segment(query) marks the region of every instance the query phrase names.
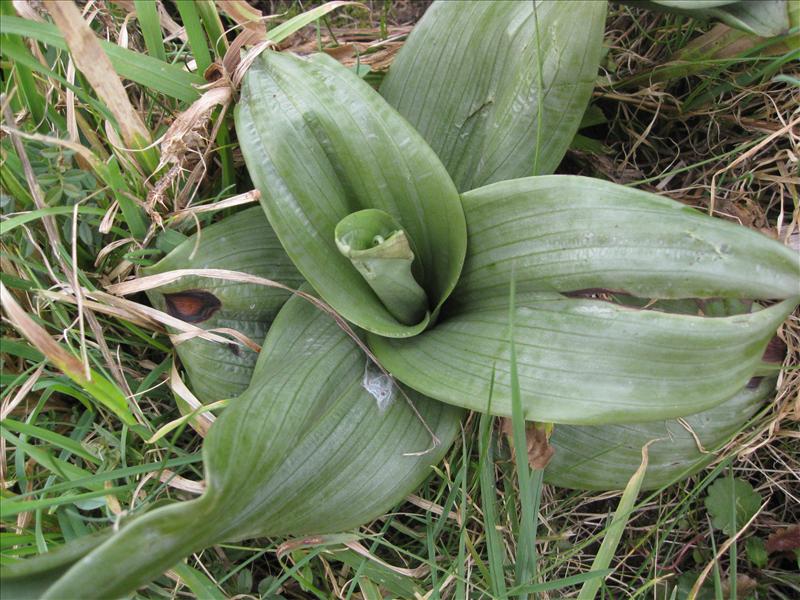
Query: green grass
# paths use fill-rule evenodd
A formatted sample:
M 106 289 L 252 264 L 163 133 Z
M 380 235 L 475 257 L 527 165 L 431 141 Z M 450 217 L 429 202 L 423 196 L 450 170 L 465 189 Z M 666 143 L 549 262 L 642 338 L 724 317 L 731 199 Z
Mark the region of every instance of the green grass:
M 203 479 L 201 438 L 182 422 L 168 380 L 174 358 L 168 338 L 157 323 L 129 318 L 90 294 L 151 264 L 195 230 L 237 210 L 196 213 L 196 219 L 172 219 L 179 209 L 214 202 L 252 189 L 235 141 L 231 111 L 215 110 L 193 133 L 174 173 L 168 164 L 153 174 L 143 173 L 135 155 L 114 139 L 111 115 L 81 73 L 71 74 L 66 42 L 54 25 L 16 17 L 10 3 L 2 2 L 2 102 L 13 116 L 0 142 L 1 282 L 40 329 L 94 372 L 102 391 L 77 384 L 7 320 L 2 321 L 2 446 L 0 564 L 46 552 L 163 501 L 190 497 L 169 474 L 195 481 Z M 749 539 L 765 541 L 778 529 L 798 522 L 796 424 L 790 421 L 800 378 L 796 368 L 785 372 L 776 398 L 704 473 L 660 490 L 637 494 L 635 480 L 624 495 L 580 492 L 542 485 L 540 472 L 515 465 L 510 445 L 491 417 L 473 414 L 465 422 L 462 436 L 416 496 L 358 531 L 357 545 L 329 535 L 326 544 L 297 547 L 279 556 L 282 540 L 258 539 L 206 549 L 138 592 L 136 597 L 259 598 L 405 598 L 602 597 L 683 598 L 728 538 L 712 528 L 703 502 L 709 485 L 723 473 L 749 480 L 768 505 L 741 537 L 719 557 L 698 598 L 728 597 L 732 573 L 741 598 L 788 598 L 800 593 L 796 554 L 773 553 L 762 566 L 747 551 Z M 791 74 L 792 52 L 771 53 L 762 44 L 723 59 L 689 55 L 687 69 L 677 71 L 670 59 L 711 28 L 689 19 L 613 6 L 608 17 L 606 71 L 597 88 L 594 101 L 605 117 L 582 131 L 602 152 L 575 149 L 560 170 L 647 187 L 785 238 L 799 223 L 795 165 L 787 157 L 798 148 L 788 132 L 762 143 L 793 118 L 798 91 Z M 222 56 L 240 29 L 213 2 L 166 4 L 172 19 L 186 25 L 186 42 L 167 34 L 152 3 L 136 1 L 138 17 L 127 22 L 128 48 L 116 44 L 126 13 L 121 5 L 104 2 L 92 24 L 149 132 L 157 140 L 199 94 L 203 71 Z M 327 23 L 311 24 L 325 12 L 308 2 L 261 2 L 262 13 L 284 15 L 266 22 L 274 39 L 288 46 L 314 40 L 330 48 L 356 27 L 371 27 L 373 41 L 393 35 L 421 10 L 402 2 L 369 2 L 371 15 L 352 5 L 330 13 Z M 800 330 L 796 315 L 785 327 L 784 336 L 797 364 Z M 517 414 L 512 445 L 524 456 L 524 425 Z M 83 290 L 84 309 L 79 311 L 71 290 L 76 279 Z M 14 130 L 24 152 L 20 155 L 7 132 Z M 749 160 L 727 169 L 743 152 L 753 153 Z M 650 88 L 648 74 L 656 72 L 660 81 Z M 714 205 L 709 204 L 712 177 L 716 186 Z M 182 67 L 194 59 L 196 74 Z

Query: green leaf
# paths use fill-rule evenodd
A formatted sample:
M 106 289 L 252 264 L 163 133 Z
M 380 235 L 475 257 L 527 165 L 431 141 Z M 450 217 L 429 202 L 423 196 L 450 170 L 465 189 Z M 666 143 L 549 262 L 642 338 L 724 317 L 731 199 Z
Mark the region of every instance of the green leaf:
M 648 447 L 644 445 L 641 449 L 641 462 L 638 468 L 631 477 L 624 489 L 617 508 L 614 513 L 611 522 L 605 530 L 600 547 L 592 563 L 590 572 L 602 571 L 608 568 L 615 556 L 616 551 L 626 526 L 631 517 L 645 474 L 649 460 Z M 602 582 L 598 577 L 584 581 L 578 596 L 578 600 L 591 600 L 595 598 L 601 586 Z
M 607 2 L 551 0 L 535 2 L 435 2 L 414 28 L 381 86 L 381 94 L 413 125 L 437 153 L 461 192 L 506 179 L 550 173 L 558 166 L 578 128 L 590 98 L 599 65 Z
M 414 260 L 413 244 L 397 221 L 387 213 L 374 209 L 367 209 L 350 214 L 338 223 L 335 230 L 336 245 L 341 253 L 351 260 L 354 267 L 358 270 L 387 309 L 399 322 L 410 325 L 420 322 L 427 311 L 427 299 L 424 291 L 416 281 L 412 272 L 412 264 Z
M 786 0 L 696 0 L 691 2 L 678 0 L 625 0 L 629 4 L 657 10 L 661 10 L 703 19 L 717 19 L 734 28 L 763 37 L 772 37 L 786 33 L 790 26 L 788 11 L 790 3 Z
M 364 354 L 333 320 L 301 298 L 292 298 L 280 313 L 269 332 L 248 392 L 233 403 L 219 420 L 228 419 L 223 427 L 213 427 L 206 442 L 207 468 L 220 502 L 226 506 L 232 538 L 259 535 L 331 533 L 349 529 L 375 516 L 404 497 L 424 479 L 455 437 L 461 412 L 405 390 L 421 416 L 442 442 L 428 453 L 424 451 L 432 445 L 429 433 L 396 389 L 394 402 L 381 410 L 378 399 L 366 387 L 367 360 Z M 246 484 L 260 495 L 257 504 L 242 493 L 244 473 L 266 473 L 273 469 L 270 486 L 260 482 Z M 270 423 L 280 426 L 281 435 L 264 440 L 263 432 Z M 233 406 L 244 423 L 232 424 L 234 417 L 227 416 Z M 265 424 L 250 425 L 260 415 Z
M 539 294 L 518 295 L 515 321 L 520 388 L 526 419 L 545 422 L 593 425 L 674 418 L 711 408 L 734 395 L 755 373 L 768 340 L 797 304 L 792 299 L 754 313 L 723 318 L 708 318 L 630 309 L 605 302 Z M 428 396 L 474 410 L 484 410 L 494 367 L 496 371 L 491 413 L 506 416 L 511 415 L 507 315 L 501 302 L 489 298 L 482 304 L 476 302 L 461 310 L 445 311 L 436 327 L 414 338 L 399 340 L 369 335 L 370 346 L 380 361 L 396 378 Z
M 9 600 L 34 600 L 40 598 L 44 592 L 76 562 L 108 538 L 111 533 L 110 529 L 102 532 L 81 537 L 65 545 L 54 548 L 44 554 L 28 559 L 0 566 L 0 579 L 2 579 L 3 597 Z
M 733 535 L 755 515 L 761 505 L 762 499 L 759 493 L 755 491 L 750 483 L 745 480 L 728 476 L 716 480 L 709 488 L 705 503 L 706 508 L 712 519 L 712 526 L 729 536 Z
M 760 570 L 766 567 L 768 562 L 768 553 L 763 539 L 756 537 L 747 538 L 746 545 L 746 555 L 751 564 Z
M 181 269 L 200 269 L 209 268 L 235 270 L 277 281 L 295 289 L 302 285 L 303 280 L 286 255 L 260 207 L 252 207 L 207 227 L 187 239 L 155 265 L 144 270 L 145 275 L 153 275 Z M 206 292 L 219 301 L 220 306 L 207 320 L 193 323 L 203 329 L 230 328 L 242 333 L 258 344 L 262 342 L 273 319 L 290 295 L 288 291 L 259 285 L 189 276 L 147 292 L 154 307 L 170 312 L 165 296 L 193 292 Z M 194 337 L 175 346 L 176 350 L 188 375 L 193 393 L 204 403 L 238 396 L 248 387 L 257 355 L 252 349 L 234 344 L 226 345 Z
M 456 285 L 466 246 L 464 218 L 457 192 L 443 166 L 421 137 L 365 82 L 327 55 L 317 55 L 309 60 L 267 51 L 247 73 L 236 115 L 237 131 L 248 168 L 269 219 L 291 259 L 323 299 L 347 319 L 365 329 L 391 336 L 407 336 L 420 332 L 427 324 L 427 319 L 413 326 L 402 325 L 391 315 L 352 264 L 337 249 L 333 233 L 338 222 L 352 212 L 370 208 L 380 209 L 396 219 L 414 242 L 421 286 L 426 291 L 431 311 L 435 312 Z
M 418 415 L 401 396 L 383 410 L 364 386 L 366 358 L 362 350 L 331 318 L 298 296 L 289 300 L 274 321 L 256 365 L 251 386 L 215 421 L 204 444 L 207 491 L 200 499 L 150 511 L 123 528 L 70 569 L 43 598 L 103 598 L 123 596 L 163 572 L 189 553 L 218 542 L 265 536 L 322 534 L 350 529 L 376 517 L 413 491 L 431 472 L 459 431 L 461 412 L 408 391 Z M 431 449 L 431 435 L 422 420 L 441 442 Z
M 640 464 L 642 445 L 657 439 L 649 448 L 649 462 L 642 485 L 642 489 L 656 489 L 696 473 L 716 457 L 714 451 L 725 444 L 759 409 L 774 389 L 774 379 L 765 379 L 753 387 L 747 386 L 732 397 L 714 408 L 683 418 L 684 424 L 676 420 L 620 425 L 613 424 L 590 427 L 557 425 L 549 441 L 556 451 L 545 471 L 545 481 L 553 485 L 578 489 L 609 490 L 622 489 Z
M 506 297 L 512 266 L 516 265 L 516 284 L 520 293 L 606 288 L 646 298 L 729 297 L 770 299 L 800 296 L 800 260 L 797 253 L 759 233 L 706 215 L 677 202 L 624 186 L 585 177 L 555 175 L 506 181 L 468 192 L 462 196 L 469 232 L 469 250 L 454 299 L 457 303 L 484 302 L 488 296 Z

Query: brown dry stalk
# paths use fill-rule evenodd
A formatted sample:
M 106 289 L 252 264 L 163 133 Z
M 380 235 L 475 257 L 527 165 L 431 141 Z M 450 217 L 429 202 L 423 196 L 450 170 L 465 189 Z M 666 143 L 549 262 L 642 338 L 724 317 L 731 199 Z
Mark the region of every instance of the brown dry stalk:
M 45 0 L 45 6 L 63 35 L 76 66 L 85 76 L 100 99 L 106 104 L 118 123 L 123 140 L 129 147 L 138 148 L 151 141 L 149 131 L 132 105 L 123 86 L 110 61 L 92 30 L 83 18 L 79 10 L 72 1 Z
M 68 374 L 82 384 L 90 384 L 92 380 L 84 375 L 84 367 L 78 359 L 67 351 L 59 344 L 21 308 L 12 295 L 2 283 L 0 283 L 0 302 L 10 322 L 43 354 L 61 371 Z

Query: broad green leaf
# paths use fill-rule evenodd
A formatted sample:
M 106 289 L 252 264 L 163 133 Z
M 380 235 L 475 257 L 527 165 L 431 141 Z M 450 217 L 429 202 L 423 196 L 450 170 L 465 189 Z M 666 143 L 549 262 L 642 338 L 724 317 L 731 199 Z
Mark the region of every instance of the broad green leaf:
M 667 11 L 703 19 L 717 19 L 732 27 L 763 37 L 772 37 L 786 33 L 790 26 L 788 14 L 791 2 L 788 0 L 630 0 L 624 0 L 629 4 L 646 8 Z
M 550 0 L 531 2 L 450 1 L 434 3 L 413 30 L 381 86 L 381 94 L 421 133 L 441 159 L 461 192 L 496 181 L 555 171 L 580 124 L 597 76 L 607 3 L 594 1 Z
M 35 557 L 0 566 L 0 578 L 2 582 L 3 598 L 7 600 L 34 600 L 40 598 L 45 591 L 75 563 L 104 541 L 110 537 L 111 529 L 79 538 L 65 545 L 53 548 L 48 552 Z
M 286 255 L 260 207 L 253 207 L 240 212 L 208 227 L 187 239 L 154 266 L 143 271 L 149 275 L 182 269 L 197 269 L 210 268 L 235 270 L 277 281 L 295 289 L 302 285 L 303 280 Z M 191 276 L 149 291 L 148 296 L 155 307 L 181 318 L 174 306 L 168 306 L 167 298 L 180 298 L 181 294 L 201 292 L 212 295 L 219 303 L 219 308 L 207 315 L 208 319 L 193 323 L 204 329 L 229 328 L 241 332 L 259 345 L 263 341 L 270 324 L 291 293 L 280 289 L 258 285 L 196 277 Z M 248 387 L 257 355 L 252 349 L 236 344 L 226 345 L 198 338 L 193 338 L 176 345 L 176 350 L 188 375 L 193 393 L 204 403 L 238 396 Z M 195 296 L 198 303 L 213 301 L 209 297 Z
M 518 294 L 515 322 L 517 359 L 522 400 L 526 419 L 543 422 L 579 424 L 627 423 L 680 417 L 712 407 L 733 396 L 755 373 L 768 340 L 796 305 L 794 298 L 750 314 L 721 318 L 708 318 L 631 309 L 605 302 L 541 294 Z M 370 346 L 380 361 L 396 378 L 429 397 L 470 409 L 485 411 L 493 370 L 495 374 L 491 413 L 506 416 L 511 415 L 507 310 L 502 299 L 489 298 L 482 304 L 476 301 L 463 309 L 445 310 L 436 327 L 414 338 L 401 340 L 369 335 Z
M 105 598 L 123 596 L 163 572 L 188 554 L 215 543 L 260 536 L 321 534 L 351 529 L 380 515 L 418 486 L 444 454 L 458 432 L 461 412 L 408 391 L 419 416 L 400 395 L 383 410 L 364 386 L 366 356 L 331 318 L 298 296 L 287 301 L 269 331 L 248 390 L 228 406 L 213 425 L 204 444 L 207 491 L 200 499 L 152 510 L 119 531 L 77 563 L 45 594 L 44 598 Z M 431 436 L 420 417 L 441 441 L 431 449 Z
M 755 231 L 705 215 L 678 202 L 624 186 L 585 177 L 555 175 L 506 181 L 468 192 L 462 196 L 469 232 L 468 253 L 454 299 L 457 303 L 484 302 L 488 296 L 506 297 L 513 267 L 519 293 L 556 291 L 563 292 L 594 288 L 605 288 L 647 298 L 686 298 L 731 297 L 758 299 L 781 299 L 800 295 L 800 257 L 796 252 Z
M 236 114 L 237 132 L 252 181 L 262 194 L 261 201 L 270 221 L 291 259 L 320 296 L 344 317 L 363 328 L 388 336 L 411 336 L 425 328 L 427 319 L 413 326 L 402 325 L 392 316 L 348 259 L 337 251 L 334 233 L 336 224 L 351 213 L 370 208 L 382 210 L 397 220 L 413 242 L 416 257 L 414 269 L 427 296 L 431 312 L 435 312 L 455 286 L 462 265 L 466 242 L 464 217 L 456 189 L 439 160 L 418 133 L 371 88 L 355 74 L 324 54 L 308 60 L 267 51 L 256 61 L 246 75 Z
M 649 463 L 642 485 L 642 489 L 655 489 L 697 472 L 717 457 L 713 452 L 728 441 L 755 413 L 774 389 L 774 379 L 765 379 L 752 386 L 748 385 L 728 400 L 713 408 L 684 418 L 684 424 L 675 420 L 623 425 L 614 424 L 589 427 L 557 425 L 550 440 L 555 452 L 545 472 L 545 481 L 554 485 L 578 489 L 608 490 L 622 489 L 640 464 L 642 447 L 649 441 L 656 440 L 649 448 Z

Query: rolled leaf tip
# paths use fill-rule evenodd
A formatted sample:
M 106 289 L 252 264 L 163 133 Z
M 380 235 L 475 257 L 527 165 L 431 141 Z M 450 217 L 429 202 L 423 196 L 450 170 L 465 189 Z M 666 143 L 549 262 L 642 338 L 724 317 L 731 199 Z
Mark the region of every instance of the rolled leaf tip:
M 396 220 L 386 212 L 375 209 L 368 209 L 352 213 L 340 221 L 335 228 L 335 239 L 337 247 L 343 256 L 347 257 L 382 302 L 387 311 L 400 322 L 406 325 L 418 324 L 424 318 L 428 310 L 427 294 L 417 282 L 412 272 L 414 256 L 408 236 Z

